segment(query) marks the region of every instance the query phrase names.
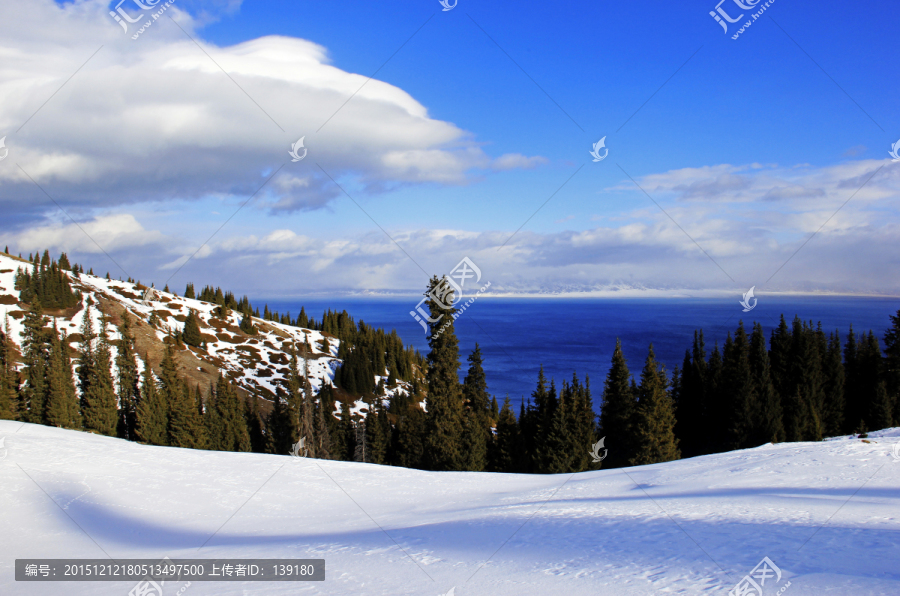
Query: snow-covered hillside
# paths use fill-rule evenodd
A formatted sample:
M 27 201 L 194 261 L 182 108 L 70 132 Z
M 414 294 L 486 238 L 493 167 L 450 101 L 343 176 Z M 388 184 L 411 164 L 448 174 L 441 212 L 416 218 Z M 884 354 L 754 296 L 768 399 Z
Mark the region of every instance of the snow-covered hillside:
M 335 369 L 341 362 L 337 357 L 340 340 L 321 332 L 254 318 L 257 335 L 249 336 L 239 329 L 241 314 L 234 312 L 220 319 L 214 312 L 216 304 L 187 298 L 130 283 L 84 274 L 77 277 L 68 272 L 74 289 L 81 291 L 85 299 L 78 308 L 45 312 L 61 330 L 71 335 L 80 333 L 85 308 L 91 309 L 95 332 L 99 332 L 101 316 L 104 312 L 117 322 L 126 308 L 136 323 L 135 332 L 141 370 L 148 355 L 154 368 L 160 363 L 166 337 L 177 331 L 183 331 L 186 317 L 191 309 L 198 314 L 205 347 L 185 347 L 177 356 L 180 373 L 205 389 L 221 373 L 253 395 L 270 400 L 274 398 L 277 382 L 287 376 L 291 346 L 298 350 L 307 342 L 311 349 L 308 359 L 308 372 L 311 385 L 316 392 L 326 383 L 332 383 Z M 32 266 L 27 262 L 0 253 L 0 325 L 8 319 L 13 342 L 21 346 L 25 305 L 19 303 L 14 283 L 16 271 L 20 268 L 30 271 Z M 405 393 L 408 389 L 403 381 L 396 387 L 386 389 L 387 397 L 397 392 Z M 351 408 L 355 414 L 369 407 L 360 399 Z M 115 325 L 110 325 L 107 330 L 112 340 L 119 338 Z M 149 323 L 152 315 L 158 321 L 153 327 Z M 80 348 L 77 341 L 70 344 L 75 349 Z M 92 304 L 86 304 L 89 296 Z
M 0 529 L 0 594 L 127 595 L 135 583 L 15 583 L 13 569 L 15 558 L 226 558 L 325 558 L 327 580 L 320 583 L 230 583 L 196 582 L 184 589 L 184 595 L 440 595 L 454 589 L 454 596 L 726 594 L 766 556 L 783 572 L 781 581 L 767 580 L 764 594 L 900 595 L 900 453 L 898 429 L 816 443 L 787 443 L 636 468 L 547 476 L 476 473 L 436 473 L 364 464 L 246 453 L 211 452 L 149 446 L 72 431 L 3 420 L 0 427 L 6 450 L 0 449 Z M 184 585 L 169 583 L 164 594 L 175 594 Z

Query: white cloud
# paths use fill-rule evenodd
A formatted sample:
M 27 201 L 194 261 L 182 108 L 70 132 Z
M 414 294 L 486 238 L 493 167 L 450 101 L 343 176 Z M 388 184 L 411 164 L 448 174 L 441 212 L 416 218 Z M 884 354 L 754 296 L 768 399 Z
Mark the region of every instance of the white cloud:
M 81 223 L 81 227 L 127 267 L 130 275 L 163 283 L 174 270 L 184 266 L 170 284 L 179 286 L 187 281 L 210 283 L 257 295 L 382 291 L 421 292 L 429 275 L 447 272 L 466 255 L 480 267 L 495 292 L 579 292 L 629 288 L 745 291 L 753 284 L 761 291 L 826 291 L 900 294 L 900 278 L 887 274 L 897 268 L 891 248 L 900 242 L 900 216 L 896 208 L 900 189 L 899 166 L 889 163 L 841 211 L 836 211 L 857 189 L 847 190 L 847 182 L 873 173 L 871 161 L 822 168 L 776 169 L 770 166 L 736 168 L 748 182 L 731 193 L 752 193 L 758 201 L 739 201 L 725 195 L 716 201 L 684 201 L 674 187 L 699 189 L 697 171 L 664 173 L 645 177 L 641 183 L 653 177 L 658 200 L 681 228 L 635 190 L 630 190 L 644 205 L 604 217 L 566 220 L 574 229 L 542 234 L 526 227 L 510 238 L 511 230 L 386 229 L 399 246 L 378 229 L 361 236 L 322 235 L 280 223 L 278 229 L 243 235 L 224 230 L 188 263 L 187 259 L 205 238 L 189 240 L 146 228 L 131 215 L 109 213 Z M 52 221 L 11 238 L 13 250 L 63 249 L 85 264 L 100 268 L 99 250 L 76 225 Z M 714 181 L 728 165 L 706 168 Z M 305 181 L 299 177 L 285 183 L 305 188 Z M 771 283 L 766 281 L 787 262 Z
M 0 187 L 5 205 L 28 209 L 42 196 L 14 163 L 18 164 L 52 195 L 63 194 L 85 206 L 110 206 L 148 200 L 189 199 L 211 195 L 249 195 L 257 190 L 271 171 L 286 164 L 262 193 L 260 203 L 278 211 L 321 208 L 340 193 L 317 165 L 336 178 L 349 177 L 376 191 L 397 183 L 466 184 L 469 169 L 490 167 L 492 161 L 467 132 L 448 122 L 432 119 L 423 105 L 399 87 L 331 65 L 326 48 L 306 40 L 273 35 L 222 48 L 203 41 L 196 29 L 198 20 L 174 4 L 135 41 L 111 18 L 106 0 L 86 0 L 60 5 L 50 0 L 0 0 L 0 60 L 1 130 L 8 131 L 9 158 L 0 168 Z M 493 161 L 501 169 L 534 167 L 543 159 L 509 155 Z M 286 151 L 302 135 L 309 153 L 303 162 L 291 163 Z M 219 1 L 200 20 L 235 9 L 239 2 Z M 61 85 L 102 45 L 96 55 L 54 95 Z M 199 48 L 167 16 L 173 17 L 203 48 Z M 128 14 L 138 14 L 137 6 L 127 1 Z
M 89 221 L 76 224 L 69 221 L 48 223 L 41 226 L 34 226 L 12 237 L 12 244 L 28 250 L 41 250 L 48 249 L 54 252 L 67 251 L 73 253 L 100 254 L 104 252 L 126 251 L 139 248 L 160 246 L 166 243 L 166 236 L 159 231 L 147 230 L 131 215 L 127 214 L 104 215 Z

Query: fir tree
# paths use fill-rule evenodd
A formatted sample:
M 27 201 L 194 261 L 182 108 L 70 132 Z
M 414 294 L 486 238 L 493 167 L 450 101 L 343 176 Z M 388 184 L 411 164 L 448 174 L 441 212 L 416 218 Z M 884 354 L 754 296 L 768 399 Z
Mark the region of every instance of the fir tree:
M 757 445 L 769 442 L 778 442 L 784 440 L 783 413 L 780 396 L 776 393 L 771 373 L 771 369 L 764 332 L 760 323 L 755 323 L 750 342 L 749 362 L 751 371 L 751 380 L 757 406 L 751 438 L 751 445 Z
M 8 316 L 4 320 L 4 327 L 0 334 L 0 419 L 15 419 L 18 388 L 18 375 L 15 365 L 15 358 L 14 345 L 10 336 L 10 328 Z
M 880 387 L 883 379 L 883 359 L 878 339 L 871 330 L 864 337 L 859 346 L 858 367 L 859 398 L 861 399 L 860 408 L 867 427 L 871 430 L 878 430 L 891 426 L 892 416 L 889 399 L 886 394 L 886 387 Z
M 213 406 L 216 410 L 216 416 L 218 420 L 219 434 L 211 444 L 211 448 L 226 451 L 238 451 L 245 452 L 251 450 L 251 444 L 250 437 L 240 400 L 234 388 L 221 374 L 217 380 Z
M 166 404 L 159 392 L 158 384 L 150 365 L 149 357 L 144 357 L 145 366 L 142 373 L 141 396 L 136 409 L 135 435 L 137 439 L 148 444 L 161 445 L 167 445 L 168 433 L 167 429 L 168 415 Z
M 845 389 L 845 372 L 842 360 L 841 342 L 839 334 L 836 330 L 829 338 L 828 346 L 823 365 L 825 376 L 825 402 L 822 414 L 822 423 L 825 436 L 835 436 L 840 435 L 844 426 L 844 417 L 845 405 L 844 401 Z
M 160 364 L 159 383 L 159 393 L 162 399 L 166 403 L 167 419 L 167 444 L 171 446 L 192 448 L 199 447 L 202 442 L 200 436 L 201 422 L 198 415 L 198 409 L 189 387 L 186 389 L 184 384 L 178 376 L 176 363 L 174 359 L 174 348 L 170 343 Z
M 475 348 L 467 359 L 470 364 L 463 385 L 462 391 L 465 404 L 463 438 L 463 444 L 465 448 L 464 469 L 470 471 L 483 471 L 487 464 L 488 448 L 491 438 L 490 400 L 483 365 L 483 361 L 480 349 L 476 342 Z
M 259 411 L 257 400 L 254 396 L 250 396 L 244 401 L 245 407 L 244 413 L 249 436 L 250 437 L 251 451 L 261 453 L 266 451 L 266 444 L 265 425 L 262 417 Z
M 137 405 L 140 400 L 140 377 L 137 366 L 134 336 L 132 332 L 132 319 L 126 308 L 122 316 L 122 322 L 118 329 L 121 339 L 117 346 L 116 365 L 118 374 L 117 387 L 119 409 L 118 436 L 131 440 L 135 439 Z
M 629 383 L 631 376 L 628 369 L 626 360 L 621 349 L 621 342 L 617 339 L 611 366 L 606 378 L 601 406 L 600 423 L 600 434 L 605 437 L 605 443 L 609 454 L 605 462 L 610 468 L 625 466 L 632 460 L 636 451 L 633 439 L 635 418 L 637 405 L 636 397 Z
M 44 421 L 45 402 L 47 397 L 47 373 L 50 350 L 49 334 L 44 327 L 46 322 L 40 300 L 34 300 L 25 316 L 22 346 L 25 378 L 25 384 L 20 393 L 19 417 L 24 421 L 39 424 Z
M 366 444 L 365 457 L 362 461 L 378 464 L 386 463 L 390 433 L 390 426 L 381 399 L 376 399 L 375 403 L 369 407 L 365 419 L 365 440 Z
M 84 429 L 108 436 L 115 436 L 118 420 L 117 402 L 111 369 L 112 363 L 111 351 L 106 328 L 105 315 L 101 321 L 99 339 L 95 350 L 93 346 L 94 337 L 93 324 L 89 309 L 86 309 L 82 329 L 82 355 L 79 373 L 81 384 L 81 407 Z
M 635 415 L 636 447 L 635 452 L 630 461 L 631 465 L 639 465 L 671 461 L 681 458 L 674 432 L 675 423 L 674 408 L 666 387 L 668 383 L 665 371 L 657 362 L 651 343 L 642 373 L 638 393 L 639 397 Z
M 693 456 L 706 452 L 708 449 L 706 432 L 708 427 L 706 402 L 707 380 L 707 357 L 702 329 L 694 332 L 693 347 L 691 352 L 686 351 L 681 374 L 679 393 L 676 404 L 676 434 L 685 456 Z
M 425 447 L 426 466 L 432 470 L 457 470 L 462 468 L 464 460 L 464 447 L 462 443 L 463 419 L 463 406 L 458 373 L 460 366 L 458 344 L 453 323 L 456 310 L 446 305 L 453 303 L 452 290 L 446 291 L 448 286 L 445 280 L 434 277 L 430 281 L 425 303 L 429 309 L 431 319 L 437 321 L 430 324 L 427 382 L 428 386 Z M 431 295 L 442 292 L 446 294 L 440 302 Z
M 844 416 L 843 433 L 853 433 L 862 425 L 865 412 L 862 407 L 862 399 L 859 356 L 857 337 L 851 324 L 849 331 L 847 341 L 844 347 L 844 362 L 845 378 L 844 401 Z
M 195 347 L 199 347 L 202 341 L 202 338 L 199 323 L 199 318 L 197 314 L 194 310 L 190 310 L 185 320 L 182 336 L 183 341 L 188 345 Z
M 516 465 L 518 459 L 520 443 L 519 431 L 517 423 L 508 395 L 507 395 L 500 410 L 497 425 L 497 436 L 496 447 L 492 454 L 490 470 L 494 472 L 517 472 Z
M 48 372 L 48 391 L 44 418 L 48 425 L 72 429 L 80 429 L 82 425 L 75 389 L 71 363 L 68 352 L 68 346 L 65 336 L 60 337 L 54 320 L 53 333 L 51 339 L 50 361 Z
M 893 416 L 894 422 L 900 422 L 900 309 L 896 315 L 890 315 L 892 325 L 884 334 L 885 355 L 884 366 L 885 388 L 889 399 L 892 403 Z
M 749 354 L 749 342 L 742 322 L 740 322 L 733 339 L 729 333 L 725 345 L 723 361 L 724 382 L 728 389 L 726 395 L 729 400 L 724 406 L 727 412 L 724 443 L 726 449 L 731 450 L 750 447 L 753 441 L 753 422 L 754 414 L 759 411 L 757 399 L 752 381 Z

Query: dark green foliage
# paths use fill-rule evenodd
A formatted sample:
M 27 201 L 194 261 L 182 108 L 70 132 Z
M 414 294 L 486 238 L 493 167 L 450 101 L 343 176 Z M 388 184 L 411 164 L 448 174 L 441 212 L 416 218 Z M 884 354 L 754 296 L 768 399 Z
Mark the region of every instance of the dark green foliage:
M 143 370 L 140 397 L 136 409 L 135 435 L 138 440 L 146 443 L 158 445 L 166 445 L 168 437 L 167 425 L 168 419 L 167 404 L 159 393 L 157 381 L 152 371 L 149 360 L 146 356 L 144 360 L 145 365 Z
M 160 364 L 159 383 L 158 391 L 162 399 L 166 404 L 167 415 L 167 444 L 175 447 L 198 448 L 206 448 L 207 442 L 197 402 L 197 398 L 186 383 L 177 375 L 177 366 L 174 359 L 174 349 L 172 345 L 168 345 L 163 359 Z M 243 412 L 239 408 L 238 415 L 243 422 Z
M 48 371 L 48 387 L 44 418 L 46 424 L 63 428 L 80 429 L 82 424 L 78 401 L 76 396 L 74 378 L 65 335 L 60 336 L 54 321 L 53 334 L 51 338 L 51 344 L 50 359 Z
M 45 402 L 47 397 L 48 383 L 47 378 L 50 355 L 50 335 L 44 326 L 46 322 L 40 300 L 34 300 L 25 317 L 22 347 L 25 382 L 20 392 L 18 411 L 20 419 L 24 421 L 39 424 L 44 421 Z
M 753 419 L 758 411 L 758 405 L 751 376 L 748 338 L 741 321 L 733 339 L 728 333 L 723 356 L 723 381 L 728 390 L 722 395 L 729 401 L 723 405 L 727 413 L 723 447 L 728 450 L 750 447 L 753 441 Z
M 605 438 L 605 446 L 608 450 L 608 456 L 604 461 L 605 467 L 613 468 L 628 465 L 636 451 L 634 443 L 634 427 L 637 403 L 631 383 L 631 377 L 621 347 L 621 343 L 617 340 L 612 360 L 612 364 L 606 378 L 601 409 L 599 434 Z
M 207 410 L 214 420 L 214 424 L 208 426 L 209 444 L 210 449 L 225 451 L 250 451 L 252 446 L 242 403 L 234 387 L 221 374 L 217 380 L 215 391 L 210 394 Z
M 472 353 L 468 356 L 469 368 L 463 384 L 462 391 L 464 401 L 463 442 L 465 446 L 464 469 L 470 471 L 482 471 L 487 467 L 488 453 L 493 440 L 492 432 L 491 403 L 484 371 L 482 355 L 477 342 Z
M 196 297 L 195 291 L 193 283 L 187 283 L 186 288 L 184 292 L 184 297 L 190 299 L 195 299 Z
M 430 282 L 425 303 L 429 310 L 431 319 L 440 319 L 430 325 L 427 379 L 428 387 L 425 444 L 426 467 L 433 470 L 457 470 L 463 468 L 465 456 L 462 440 L 463 424 L 463 403 L 458 373 L 460 367 L 458 341 L 455 333 L 453 316 L 456 311 L 437 302 L 430 294 L 444 280 L 433 277 Z
M 708 424 L 707 397 L 706 393 L 708 385 L 707 372 L 707 360 L 703 332 L 699 330 L 694 333 L 693 347 L 691 351 L 686 351 L 680 378 L 678 393 L 675 400 L 676 410 L 676 434 L 685 456 L 694 456 L 708 451 Z
M 31 273 L 21 269 L 17 272 L 15 280 L 15 287 L 20 293 L 20 301 L 30 304 L 35 300 L 39 300 L 44 308 L 52 309 L 72 307 L 79 303 L 80 295 L 72 289 L 66 270 L 69 268 L 49 259 L 49 251 L 44 251 L 44 258 L 40 261 L 35 257 Z M 59 261 L 65 265 L 69 264 L 64 252 Z
M 252 315 L 246 312 L 242 314 L 242 316 L 239 327 L 244 332 L 249 335 L 256 335 L 256 329 L 252 321 Z
M 257 398 L 250 396 L 244 400 L 244 416 L 250 440 L 251 451 L 261 453 L 266 452 L 266 446 L 265 423 L 258 407 Z
M 499 412 L 499 417 L 497 425 L 497 433 L 496 446 L 491 455 L 490 471 L 497 472 L 516 472 L 520 471 L 518 467 L 519 457 L 521 450 L 521 439 L 513 410 L 508 396 L 506 396 L 502 407 Z
M 885 357 L 883 370 L 888 398 L 892 403 L 893 419 L 896 423 L 900 423 L 900 309 L 897 314 L 890 317 L 892 325 L 885 333 L 884 340 L 885 347 L 884 351 Z
M 202 341 L 201 332 L 199 324 L 199 318 L 197 314 L 194 310 L 190 310 L 185 320 L 184 327 L 182 334 L 182 339 L 185 344 L 195 347 L 199 347 Z
M 122 317 L 122 323 L 119 327 L 119 332 L 121 339 L 117 346 L 116 365 L 118 373 L 117 388 L 119 407 L 118 436 L 135 441 L 137 406 L 140 400 L 140 377 L 137 366 L 134 336 L 132 332 L 132 318 L 126 309 Z
M 364 458 L 359 461 L 380 464 L 386 463 L 391 431 L 386 411 L 382 402 L 379 398 L 368 410 L 365 419 L 365 440 L 366 446 Z
M 109 436 L 115 436 L 118 422 L 117 400 L 111 371 L 112 361 L 111 351 L 107 333 L 105 316 L 101 322 L 99 338 L 94 333 L 90 309 L 85 309 L 82 326 L 82 350 L 79 369 L 79 385 L 81 392 L 81 408 L 83 425 L 86 430 Z M 93 345 L 97 338 L 97 347 Z
M 17 402 L 17 396 L 19 388 L 18 374 L 15 368 L 15 352 L 14 344 L 10 337 L 10 329 L 8 317 L 4 322 L 4 327 L 0 332 L 0 419 L 12 419 L 16 418 Z
M 750 446 L 760 445 L 769 442 L 778 442 L 784 440 L 783 415 L 781 400 L 775 390 L 771 372 L 771 367 L 764 334 L 762 326 L 755 322 L 750 342 L 749 364 L 750 364 L 752 390 L 756 400 Z
M 841 434 L 844 426 L 844 417 L 845 405 L 844 401 L 845 389 L 845 371 L 842 360 L 841 342 L 839 334 L 836 330 L 829 338 L 827 350 L 823 363 L 823 368 L 825 383 L 825 396 L 824 407 L 821 415 L 823 428 L 825 436 L 835 436 Z
M 638 393 L 638 403 L 634 415 L 635 443 L 634 452 L 629 463 L 634 466 L 675 460 L 681 458 L 674 431 L 675 423 L 673 403 L 667 389 L 668 380 L 664 369 L 657 361 L 651 344 L 641 377 Z
M 389 408 L 389 413 L 394 421 L 391 444 L 389 450 L 389 462 L 393 465 L 418 468 L 423 466 L 425 430 L 425 414 L 415 399 L 417 395 L 417 387 L 415 383 L 409 394 L 400 393 L 392 399 Z M 342 413 L 342 427 L 344 418 Z

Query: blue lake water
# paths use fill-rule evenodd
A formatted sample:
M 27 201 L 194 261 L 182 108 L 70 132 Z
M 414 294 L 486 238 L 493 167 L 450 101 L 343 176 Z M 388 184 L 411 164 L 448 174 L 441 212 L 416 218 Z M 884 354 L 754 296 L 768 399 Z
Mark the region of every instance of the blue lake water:
M 649 344 L 653 343 L 657 357 L 669 370 L 682 363 L 685 350 L 691 347 L 694 329 L 703 328 L 708 349 L 717 341 L 721 347 L 728 331 L 733 331 L 742 319 L 748 332 L 754 321 L 760 322 L 768 335 L 783 312 L 789 323 L 796 314 L 805 320 L 821 321 L 826 332 L 838 329 L 844 342 L 851 323 L 856 332 L 874 330 L 880 341 L 890 324 L 889 315 L 896 315 L 900 306 L 899 298 L 823 297 L 760 297 L 756 309 L 743 313 L 737 299 L 664 298 L 538 299 L 491 298 L 484 295 L 469 307 L 455 323 L 464 371 L 466 364 L 465 358 L 478 342 L 483 352 L 489 390 L 501 400 L 506 393 L 516 405 L 533 390 L 539 366 L 543 364 L 547 376 L 556 379 L 557 384 L 577 371 L 579 378 L 590 375 L 595 405 L 598 401 L 617 337 L 621 340 L 632 374 L 639 375 Z M 409 314 L 416 305 L 417 299 L 356 298 L 352 299 L 253 300 L 253 305 L 268 303 L 270 309 L 297 315 L 302 304 L 308 314 L 319 320 L 324 309 L 347 310 L 357 321 L 361 319 L 370 325 L 396 330 L 403 340 L 425 354 L 428 350 L 424 330 Z

